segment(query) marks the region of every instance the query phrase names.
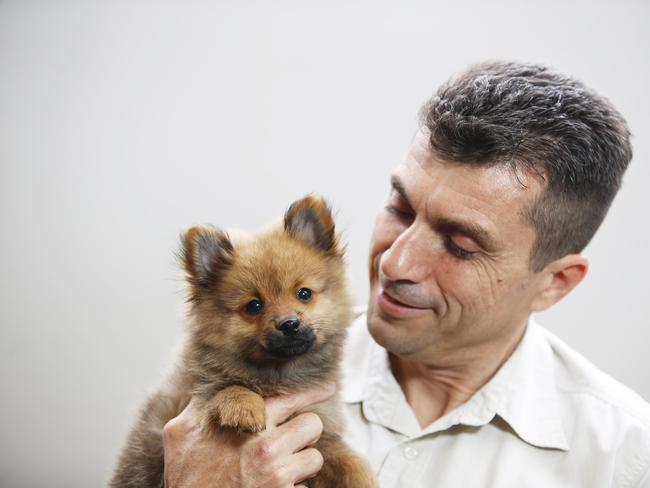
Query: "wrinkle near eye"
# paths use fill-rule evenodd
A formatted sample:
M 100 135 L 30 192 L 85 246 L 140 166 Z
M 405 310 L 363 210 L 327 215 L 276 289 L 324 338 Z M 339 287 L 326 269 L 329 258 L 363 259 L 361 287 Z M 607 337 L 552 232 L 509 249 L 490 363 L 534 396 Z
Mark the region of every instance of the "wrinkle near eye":
M 482 290 L 482 294 L 484 298 L 489 298 L 489 303 L 494 304 L 498 295 L 497 289 L 499 282 L 499 273 L 496 266 L 492 261 L 483 259 L 473 261 L 475 278 Z

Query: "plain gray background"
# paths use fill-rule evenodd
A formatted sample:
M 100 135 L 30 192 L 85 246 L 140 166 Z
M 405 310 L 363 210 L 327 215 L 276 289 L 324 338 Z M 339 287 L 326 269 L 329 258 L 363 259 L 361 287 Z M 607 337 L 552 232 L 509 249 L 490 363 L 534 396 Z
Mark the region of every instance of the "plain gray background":
M 0 1 L 0 222 L 2 226 L 0 312 L 2 338 L 0 342 L 0 487 L 90 487 L 104 484 L 138 403 L 148 387 L 156 383 L 182 330 L 184 310 L 181 279 L 173 256 L 181 229 L 203 222 L 252 230 L 279 216 L 293 199 L 312 191 L 328 196 L 336 210 L 347 243 L 352 285 L 358 304 L 366 300 L 366 255 L 373 218 L 387 190 L 389 172 L 402 157 L 414 132 L 418 107 L 449 75 L 478 60 L 500 58 L 545 62 L 578 77 L 609 97 L 626 117 L 634 134 L 635 156 L 620 193 L 596 239 L 586 251 L 593 265 L 586 281 L 562 303 L 538 319 L 608 372 L 650 399 L 648 368 L 649 323 L 645 316 L 650 253 L 648 170 L 650 7 L 645 1 L 446 2 L 168 1 Z

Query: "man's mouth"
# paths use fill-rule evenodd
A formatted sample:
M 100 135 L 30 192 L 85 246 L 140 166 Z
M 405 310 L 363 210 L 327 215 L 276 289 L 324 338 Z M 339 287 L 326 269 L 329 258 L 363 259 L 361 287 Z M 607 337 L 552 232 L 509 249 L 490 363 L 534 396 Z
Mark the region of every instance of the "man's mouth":
M 387 299 L 396 304 L 401 306 L 406 307 L 418 309 L 424 309 L 428 307 L 426 307 L 418 306 L 407 302 L 401 299 L 399 299 L 389 292 L 385 291 L 387 290 L 382 290 L 382 291 L 385 295 Z
M 414 317 L 431 310 L 429 307 L 423 307 L 408 303 L 401 300 L 380 287 L 377 294 L 377 303 L 380 309 L 387 315 L 396 318 L 409 318 Z

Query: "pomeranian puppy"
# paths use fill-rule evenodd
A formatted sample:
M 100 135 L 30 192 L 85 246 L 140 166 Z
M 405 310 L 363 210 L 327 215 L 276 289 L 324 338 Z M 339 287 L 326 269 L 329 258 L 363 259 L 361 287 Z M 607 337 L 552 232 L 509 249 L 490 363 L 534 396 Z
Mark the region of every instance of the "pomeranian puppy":
M 190 228 L 182 237 L 180 256 L 188 287 L 189 319 L 188 333 L 179 360 L 166 380 L 146 401 L 122 451 L 110 485 L 114 488 L 137 487 L 164 487 L 162 427 L 186 407 L 192 397 L 198 402 L 199 425 L 208 432 L 218 429 L 236 429 L 243 433 L 258 433 L 266 428 L 264 397 L 292 392 L 339 380 L 339 361 L 347 327 L 351 321 L 351 305 L 346 283 L 342 249 L 338 242 L 331 212 L 321 198 L 308 196 L 293 203 L 284 215 L 284 225 L 277 225 L 255 235 L 230 236 L 214 227 L 202 226 Z M 374 488 L 376 482 L 366 462 L 343 443 L 340 436 L 343 426 L 341 408 L 336 396 L 312 409 L 320 416 L 325 430 L 315 447 L 323 454 L 324 464 L 316 478 L 303 482 L 313 488 Z

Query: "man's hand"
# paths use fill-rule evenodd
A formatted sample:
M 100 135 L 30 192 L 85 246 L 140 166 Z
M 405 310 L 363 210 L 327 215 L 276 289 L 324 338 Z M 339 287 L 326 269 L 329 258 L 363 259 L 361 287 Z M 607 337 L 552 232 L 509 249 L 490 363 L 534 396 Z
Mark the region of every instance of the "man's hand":
M 311 405 L 325 401 L 332 396 L 335 390 L 334 384 L 322 388 L 285 396 L 272 397 L 265 400 L 267 424 L 265 431 L 255 434 L 240 434 L 233 430 L 219 431 L 216 437 L 201 431 L 196 420 L 195 404 L 191 402 L 180 415 L 166 424 L 163 436 L 165 467 L 165 488 L 283 488 L 304 487 L 301 482 L 316 475 L 322 466 L 323 458 L 313 446 L 322 434 L 323 424 L 315 413 L 302 413 L 287 421 L 295 413 Z

